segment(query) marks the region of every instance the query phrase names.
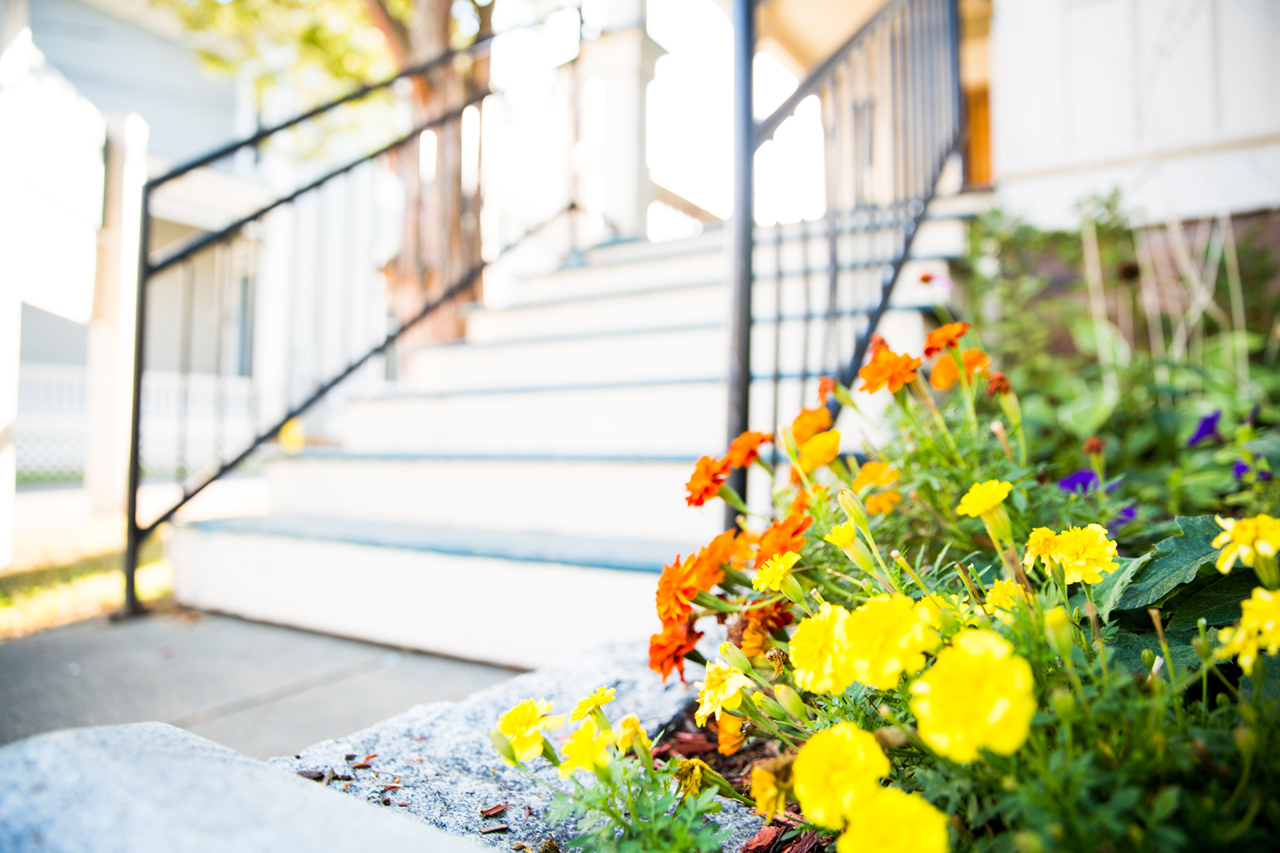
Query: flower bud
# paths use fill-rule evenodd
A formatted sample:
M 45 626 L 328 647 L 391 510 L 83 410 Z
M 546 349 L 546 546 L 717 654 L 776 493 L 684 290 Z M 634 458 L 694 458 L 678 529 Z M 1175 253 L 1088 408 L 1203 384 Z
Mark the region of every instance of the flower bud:
M 1238 750 L 1246 757 L 1251 755 L 1256 751 L 1258 738 L 1255 730 L 1250 726 L 1242 724 L 1233 729 L 1233 739 Z
M 1150 672 L 1155 664 L 1156 656 L 1154 651 L 1149 648 L 1142 649 L 1141 656 L 1142 662 L 1145 668 Z
M 1073 624 L 1065 609 L 1059 605 L 1046 612 L 1044 619 L 1046 634 L 1051 645 L 1061 656 L 1066 657 L 1070 655 L 1073 642 Z
M 864 506 L 856 493 L 848 489 L 840 491 L 837 499 L 839 504 L 849 519 L 853 523 L 869 537 L 869 519 Z
M 906 733 L 900 728 L 896 726 L 888 726 L 886 727 L 877 729 L 872 733 L 880 747 L 885 750 L 896 749 L 903 747 L 908 741 Z
M 779 425 L 777 429 L 777 435 L 779 436 L 781 445 L 786 455 L 793 465 L 798 465 L 798 453 L 795 438 L 790 425 Z
M 778 702 L 771 698 L 760 692 L 756 692 L 750 695 L 754 704 L 758 709 L 772 718 L 782 720 L 786 719 L 788 715 L 785 710 Z
M 779 685 L 774 688 L 775 697 L 778 702 L 792 717 L 802 720 L 806 720 L 810 717 L 803 701 L 797 692 L 787 685 Z
M 502 758 L 512 765 L 518 765 L 519 761 L 516 757 L 514 750 L 505 734 L 495 728 L 489 732 L 492 743 Z
M 848 547 L 844 549 L 844 553 L 863 571 L 869 574 L 876 574 L 876 565 L 873 557 L 869 549 L 859 540 L 855 539 Z
M 1203 637 L 1196 636 L 1191 639 L 1190 644 L 1193 649 L 1200 658 L 1202 662 L 1207 662 L 1211 655 L 1211 650 L 1207 641 Z
M 745 673 L 749 674 L 753 673 L 753 668 L 749 660 L 741 650 L 736 646 L 728 642 L 723 642 L 718 649 L 719 653 L 726 662 Z
M 1014 848 L 1018 853 L 1042 853 L 1047 849 L 1043 838 L 1037 833 L 1030 831 L 1021 831 L 1016 833 L 1013 840 Z
M 789 573 L 782 578 L 779 589 L 787 599 L 796 604 L 801 606 L 805 606 L 804 597 L 804 592 L 792 574 Z
M 1069 690 L 1059 686 L 1050 693 L 1050 704 L 1057 716 L 1064 720 L 1069 720 L 1074 717 L 1077 706 L 1074 698 Z

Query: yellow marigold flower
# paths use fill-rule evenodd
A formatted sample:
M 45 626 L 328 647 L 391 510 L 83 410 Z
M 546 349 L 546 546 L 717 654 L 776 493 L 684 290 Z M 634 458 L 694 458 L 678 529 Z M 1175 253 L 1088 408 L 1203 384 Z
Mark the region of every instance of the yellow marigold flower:
M 1254 567 L 1258 556 L 1274 558 L 1280 547 L 1280 521 L 1266 514 L 1260 514 L 1254 518 L 1226 519 L 1215 515 L 1217 523 L 1224 529 L 1212 542 L 1213 547 L 1222 549 L 1216 561 L 1217 569 L 1226 575 L 1238 560 L 1245 566 Z
M 1226 660 L 1236 655 L 1238 664 L 1245 673 L 1250 675 L 1261 649 L 1265 648 L 1267 653 L 1273 655 L 1280 651 L 1280 598 L 1270 591 L 1259 587 L 1254 589 L 1251 598 L 1241 602 L 1242 617 L 1237 625 L 1221 629 L 1219 635 L 1220 647 L 1215 650 L 1215 657 Z
M 809 473 L 829 463 L 838 456 L 841 437 L 837 430 L 828 430 L 812 437 L 798 447 L 798 458 L 799 466 L 804 472 Z
M 1062 566 L 1066 584 L 1082 582 L 1093 584 L 1101 582 L 1103 573 L 1109 574 L 1118 568 L 1116 543 L 1108 538 L 1107 529 L 1097 524 L 1091 524 L 1084 528 L 1072 528 L 1058 533 L 1052 559 Z
M 891 485 L 898 480 L 899 476 L 898 472 L 890 467 L 888 463 L 869 461 L 861 465 L 857 476 L 851 485 L 852 491 L 860 493 L 865 487 L 883 487 Z
M 966 630 L 956 635 L 951 645 L 940 652 L 933 666 L 911 685 L 911 708 L 916 717 L 921 738 L 940 754 L 960 763 L 969 763 L 977 757 L 980 748 L 1002 755 L 1012 755 L 1025 742 L 1036 707 L 1031 668 L 1025 659 L 1013 653 L 1012 646 L 997 634 L 982 630 Z
M 835 830 L 841 829 L 847 818 L 866 801 L 874 797 L 880 789 L 879 780 L 889 775 L 890 763 L 873 735 L 846 721 L 816 734 L 804 744 L 795 759 L 793 767 L 795 794 L 805 816 L 818 825 Z
M 762 565 L 752 580 L 752 585 L 755 590 L 762 590 L 779 591 L 781 583 L 801 556 L 792 550 L 771 557 Z
M 616 740 L 618 748 L 624 752 L 631 750 L 634 745 L 641 745 L 646 749 L 651 748 L 651 742 L 645 730 L 641 725 L 638 716 L 634 714 L 629 714 L 620 720 Z
M 791 639 L 790 654 L 796 685 L 805 691 L 842 694 L 854 680 L 852 668 L 847 656 L 848 644 L 846 625 L 849 615 L 846 609 L 823 602 L 817 615 L 802 620 Z
M 741 691 L 751 687 L 752 681 L 739 669 L 723 662 L 716 662 L 706 667 L 706 680 L 702 683 L 699 695 L 699 706 L 695 714 L 696 723 L 700 726 L 705 725 L 707 719 L 713 712 L 718 719 L 722 711 L 736 710 L 741 705 Z
M 956 603 L 950 599 L 937 593 L 926 593 L 919 601 L 920 605 L 925 608 L 928 615 L 930 625 L 936 630 L 942 627 L 944 613 L 958 614 Z
M 746 738 L 742 731 L 743 718 L 734 716 L 726 713 L 721 715 L 717 721 L 717 752 L 722 755 L 729 756 L 736 754 L 745 743 Z
M 752 769 L 751 780 L 751 796 L 755 801 L 758 812 L 768 822 L 785 804 L 785 800 L 775 775 L 763 766 L 757 765 Z
M 851 613 L 845 625 L 845 633 L 848 638 L 846 655 L 857 682 L 882 690 L 891 690 L 896 686 L 902 674 L 915 674 L 925 666 L 925 652 L 932 652 L 939 646 L 939 637 L 932 627 L 928 608 L 905 596 L 899 595 L 881 595 L 871 599 Z
M 1032 530 L 1027 541 L 1026 552 L 1023 558 L 1023 565 L 1028 569 L 1032 568 L 1037 558 L 1041 559 L 1047 567 L 1047 561 L 1053 558 L 1057 545 L 1057 534 L 1048 528 L 1040 527 Z
M 865 502 L 866 511 L 871 515 L 884 514 L 890 513 L 903 498 L 897 491 L 886 491 L 868 497 Z
M 898 853 L 945 853 L 949 850 L 948 817 L 918 794 L 907 794 L 897 788 L 881 788 L 865 805 L 854 810 L 850 816 L 848 826 L 837 842 L 836 853 L 861 853 L 865 851 L 894 851 Z
M 509 741 L 517 759 L 522 762 L 532 760 L 542 752 L 543 738 L 542 731 L 558 728 L 566 721 L 564 715 L 547 716 L 547 712 L 552 708 L 552 702 L 545 700 L 537 700 L 530 698 L 519 703 L 501 716 L 498 723 L 498 729 Z
M 994 616 L 996 611 L 1011 613 L 1019 606 L 1025 606 L 1028 602 L 1026 591 L 1019 583 L 998 578 L 987 592 L 985 610 Z
M 853 543 L 857 540 L 857 532 L 855 527 L 852 522 L 846 522 L 833 528 L 829 534 L 823 537 L 825 541 L 830 542 L 838 548 L 842 550 L 851 547 Z
M 992 480 L 981 483 L 975 483 L 962 498 L 956 509 L 957 514 L 975 517 L 979 517 L 996 509 L 1004 500 L 1012 489 L 1012 483 Z
M 676 772 L 676 776 L 682 796 L 697 796 L 702 791 L 702 779 L 704 770 L 710 770 L 709 766 L 701 760 L 696 758 L 689 758 L 680 761 Z
M 601 687 L 596 690 L 590 695 L 579 702 L 570 717 L 570 721 L 580 721 L 585 719 L 596 709 L 615 700 L 615 692 L 613 688 Z
M 579 729 L 573 733 L 563 747 L 563 760 L 559 769 L 561 777 L 568 777 L 574 771 L 580 769 L 594 771 L 598 768 L 606 768 L 610 762 L 608 749 L 615 739 L 611 733 L 601 733 L 593 720 L 587 719 Z

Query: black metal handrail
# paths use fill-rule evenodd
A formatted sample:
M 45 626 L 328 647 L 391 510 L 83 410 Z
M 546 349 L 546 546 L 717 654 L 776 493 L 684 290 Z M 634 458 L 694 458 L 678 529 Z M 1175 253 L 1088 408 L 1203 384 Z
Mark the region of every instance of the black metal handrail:
M 751 98 L 755 0 L 732 1 L 735 47 L 735 189 L 731 279 L 732 298 L 728 438 L 748 429 L 752 370 L 751 334 L 753 285 L 766 280 L 754 268 L 755 238 L 753 173 L 755 153 L 809 97 L 818 97 L 822 104 L 825 152 L 826 222 L 804 223 L 795 239 L 784 241 L 781 225 L 773 232 L 775 305 L 772 430 L 780 414 L 783 290 L 800 288 L 806 317 L 825 314 L 821 339 L 811 332 L 809 318 L 803 324 L 799 370 L 801 406 L 808 380 L 825 373 L 850 386 L 866 354 L 869 340 L 886 311 L 945 162 L 960 140 L 962 119 L 959 80 L 959 22 L 956 0 L 890 0 L 800 83 L 795 91 L 768 117 L 754 122 Z M 813 293 L 808 252 L 812 240 L 826 241 L 825 288 Z M 796 270 L 783 264 L 784 242 L 798 245 L 805 259 Z M 733 473 L 729 484 L 745 496 L 746 470 Z M 810 366 L 811 342 L 822 341 L 821 363 Z M 825 305 L 821 311 L 811 311 L 811 299 Z M 736 511 L 729 507 L 726 518 L 732 527 Z M 834 417 L 839 411 L 838 400 L 828 403 Z M 854 315 L 867 317 L 860 325 Z
M 182 497 L 144 526 L 138 521 L 138 496 L 142 475 L 142 408 L 147 329 L 149 283 L 158 275 L 183 263 L 190 280 L 192 264 L 201 252 L 226 246 L 253 223 L 262 221 L 268 214 L 322 188 L 362 166 L 410 145 L 426 131 L 459 122 L 465 110 L 491 94 L 487 88 L 472 92 L 452 108 L 369 153 L 345 163 L 215 230 L 202 232 L 158 258 L 151 257 L 152 197 L 161 186 L 248 148 L 255 149 L 278 134 L 389 87 L 403 79 L 428 75 L 448 67 L 458 56 L 477 55 L 491 46 L 493 35 L 485 34 L 468 48 L 447 51 L 377 83 L 363 86 L 317 107 L 183 163 L 146 182 L 142 188 L 141 227 L 139 253 L 126 517 L 127 533 L 124 563 L 126 585 L 124 613 L 140 613 L 135 581 L 139 550 L 143 541 L 205 488 L 248 460 L 261 447 L 277 437 L 286 423 L 309 410 L 378 355 L 385 355 L 404 334 L 472 287 L 487 264 L 482 261 L 471 266 L 413 315 L 312 390 L 301 402 L 286 407 L 288 412 L 254 436 L 240 452 L 223 462 L 194 485 L 184 483 Z M 571 204 L 500 251 L 499 256 L 575 206 Z M 188 337 L 194 308 L 184 303 Z M 189 369 L 190 338 L 182 341 L 186 355 L 184 370 Z M 181 436 L 187 430 L 185 402 Z M 195 291 L 189 287 L 187 293 L 193 300 Z

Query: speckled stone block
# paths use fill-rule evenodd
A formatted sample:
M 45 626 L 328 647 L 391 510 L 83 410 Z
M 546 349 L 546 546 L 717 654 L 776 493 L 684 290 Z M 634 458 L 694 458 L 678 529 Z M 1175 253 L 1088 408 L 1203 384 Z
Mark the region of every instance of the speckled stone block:
M 553 713 L 570 713 L 579 700 L 598 687 L 614 687 L 617 699 L 606 708 L 612 720 L 634 712 L 654 736 L 697 696 L 691 685 L 702 669 L 692 665 L 688 687 L 673 676 L 666 684 L 647 667 L 647 649 L 637 644 L 600 648 L 500 683 L 460 702 L 423 705 L 351 736 L 314 745 L 295 758 L 274 758 L 268 763 L 290 772 L 333 772 L 352 779 L 331 781 L 330 785 L 353 796 L 414 817 L 455 834 L 476 839 L 510 850 L 517 840 L 537 850 L 547 837 L 554 837 L 563 849 L 574 833 L 572 827 L 549 825 L 546 812 L 555 792 L 567 784 L 545 760 L 532 761 L 533 776 L 504 764 L 488 738 L 500 714 L 521 700 L 531 697 L 553 701 Z M 741 806 L 726 799 L 716 821 L 734 833 L 724 849 L 737 850 L 760 827 L 760 819 Z M 481 810 L 503 803 L 511 804 L 501 816 L 484 818 Z M 484 833 L 484 828 L 506 823 L 506 831 Z

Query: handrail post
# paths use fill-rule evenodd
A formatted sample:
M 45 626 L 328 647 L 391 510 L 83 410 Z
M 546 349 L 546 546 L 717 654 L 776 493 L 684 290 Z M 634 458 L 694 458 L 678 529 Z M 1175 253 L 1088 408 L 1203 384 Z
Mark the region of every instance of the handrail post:
M 143 536 L 137 517 L 141 467 L 140 442 L 142 388 L 145 348 L 147 285 L 150 273 L 149 249 L 150 227 L 149 202 L 152 187 L 149 182 L 143 186 L 141 202 L 137 286 L 135 302 L 134 351 L 132 379 L 126 506 L 126 543 L 123 561 L 125 596 L 122 616 L 133 616 L 142 613 L 143 609 L 137 597 L 136 580 L 139 552 Z
M 730 271 L 731 311 L 730 331 L 731 343 L 728 380 L 728 441 L 748 428 L 751 358 L 750 348 L 754 214 L 753 165 L 756 142 L 756 126 L 753 114 L 752 67 L 755 43 L 754 0 L 732 0 L 731 13 L 734 41 L 734 90 L 733 94 L 734 160 L 734 204 L 731 228 Z M 728 484 L 746 500 L 747 471 L 737 468 L 729 477 Z M 726 506 L 726 528 L 736 526 L 736 509 Z

